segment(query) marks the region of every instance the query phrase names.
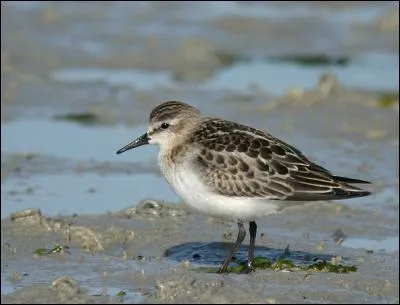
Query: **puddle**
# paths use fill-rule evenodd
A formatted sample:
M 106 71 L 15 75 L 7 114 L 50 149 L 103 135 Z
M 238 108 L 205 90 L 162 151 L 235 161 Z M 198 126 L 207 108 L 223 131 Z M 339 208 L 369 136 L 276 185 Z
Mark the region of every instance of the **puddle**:
M 218 266 L 224 259 L 226 257 L 226 253 L 232 248 L 232 242 L 211 242 L 207 243 L 193 242 L 189 242 L 168 248 L 165 253 L 168 258 L 179 262 L 188 260 L 197 264 L 206 265 L 214 265 Z M 314 258 L 318 258 L 326 260 L 330 260 L 331 256 L 327 254 L 304 252 L 291 250 L 290 253 L 286 258 L 290 259 L 296 264 L 302 265 L 312 263 Z M 275 261 L 281 257 L 284 252 L 284 249 L 279 249 L 271 248 L 256 244 L 255 251 L 255 256 L 263 256 Z M 247 260 L 248 245 L 241 245 L 235 255 L 235 256 L 239 261 L 243 261 Z
M 48 215 L 60 214 L 69 215 L 74 213 L 83 214 L 100 214 L 109 211 L 115 212 L 127 207 L 135 205 L 145 198 L 153 198 L 159 200 L 165 200 L 173 202 L 179 202 L 178 198 L 162 177 L 158 177 L 153 174 L 125 175 L 108 174 L 104 176 L 91 173 L 86 174 L 40 175 L 25 179 L 17 178 L 9 178 L 2 183 L 1 194 L 1 213 L 4 217 L 8 217 L 10 213 L 27 208 L 35 207 L 40 208 L 43 214 Z M 26 192 L 29 187 L 32 191 Z M 147 186 L 151 185 L 151 189 Z M 155 188 L 157 192 L 153 191 Z
M 278 63 L 263 61 L 256 61 L 239 63 L 218 73 L 203 86 L 206 89 L 221 90 L 234 88 L 239 91 L 250 92 L 253 85 L 257 85 L 264 90 L 275 95 L 281 95 L 290 87 L 295 86 L 309 90 L 314 88 L 322 74 L 328 72 L 334 73 L 337 77 L 340 83 L 346 86 L 361 88 L 372 90 L 398 90 L 399 78 L 398 71 L 399 59 L 398 55 L 372 53 L 361 55 L 351 60 L 349 65 L 345 67 L 304 67 L 285 62 Z
M 147 126 L 142 125 L 137 127 L 131 128 L 120 125 L 109 127 L 96 126 L 88 127 L 79 125 L 74 123 L 60 122 L 55 123 L 50 121 L 13 121 L 1 125 L 1 145 L 3 153 L 18 153 L 22 154 L 36 152 L 45 155 L 49 155 L 76 160 L 88 160 L 116 162 L 148 162 L 157 157 L 158 151 L 157 147 L 153 145 L 148 145 L 135 150 L 135 153 L 130 153 L 117 155 L 116 151 L 147 131 Z
M 398 71 L 399 59 L 397 55 L 377 53 L 368 53 L 351 59 L 349 66 L 339 67 L 316 66 L 310 67 L 297 65 L 292 63 L 276 62 L 265 60 L 257 60 L 238 63 L 231 67 L 221 70 L 205 83 L 199 85 L 199 89 L 212 90 L 232 90 L 251 93 L 253 84 L 257 86 L 274 95 L 283 95 L 288 87 L 298 87 L 310 90 L 314 88 L 322 74 L 329 72 L 337 76 L 340 83 L 346 86 L 374 90 L 398 91 L 399 76 Z M 90 83 L 103 82 L 111 86 L 131 86 L 145 90 L 151 90 L 155 87 L 172 87 L 176 85 L 167 72 L 153 72 L 136 69 L 113 69 L 91 68 L 69 68 L 53 71 L 50 76 L 57 81 L 77 83 L 85 82 Z
M 96 214 L 108 211 L 117 211 L 127 206 L 137 204 L 144 198 L 155 195 L 154 199 L 167 200 L 177 203 L 178 199 L 162 177 L 154 174 L 121 175 L 109 173 L 103 176 L 96 173 L 79 174 L 74 172 L 61 174 L 31 175 L 27 178 L 19 177 L 15 178 L 9 177 L 2 183 L 1 196 L 2 201 L 1 212 L 6 218 L 11 213 L 25 208 L 34 207 L 40 208 L 44 214 L 51 215 L 59 213 L 66 214 Z M 18 153 L 23 154 L 35 152 L 45 156 L 54 156 L 71 160 L 88 161 L 93 160 L 101 162 L 130 162 L 143 163 L 156 162 L 158 151 L 157 146 L 149 145 L 139 148 L 133 153 L 117 155 L 117 150 L 145 132 L 146 126 L 131 128 L 121 126 L 105 127 L 87 127 L 72 123 L 39 121 L 35 122 L 15 121 L 2 125 L 1 140 L 2 153 Z M 149 184 L 158 190 L 155 194 L 148 189 Z
M 380 240 L 376 240 L 364 238 L 351 238 L 345 239 L 341 245 L 342 246 L 348 247 L 356 249 L 363 248 L 368 250 L 379 251 L 383 250 L 389 252 L 394 252 L 399 250 L 399 236 L 396 236 L 392 237 L 388 237 L 384 239 Z

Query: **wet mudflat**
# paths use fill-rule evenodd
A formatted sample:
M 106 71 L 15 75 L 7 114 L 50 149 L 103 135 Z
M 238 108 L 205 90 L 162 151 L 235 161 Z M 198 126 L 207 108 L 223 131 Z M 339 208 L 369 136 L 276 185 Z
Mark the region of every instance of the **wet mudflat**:
M 398 92 L 398 6 L 390 2 L 341 5 L 263 3 L 181 3 L 18 3 L 2 2 L 1 93 L 1 216 L 1 279 L 2 303 L 122 303 L 316 303 L 398 303 L 399 299 Z M 356 272 L 341 273 L 306 270 L 285 270 L 260 269 L 248 275 L 233 273 L 222 275 L 207 271 L 223 262 L 236 233 L 236 223 L 195 214 L 187 210 L 159 174 L 156 147 L 143 147 L 131 153 L 115 156 L 117 149 L 145 131 L 149 111 L 160 102 L 169 99 L 183 100 L 200 108 L 204 114 L 223 117 L 261 128 L 297 147 L 312 159 L 340 175 L 372 181 L 370 197 L 334 202 L 322 202 L 288 207 L 279 214 L 259 221 L 255 255 L 277 261 L 282 255 L 299 265 L 308 265 L 319 259 L 358 268 Z M 246 260 L 248 238 L 236 257 L 237 261 Z

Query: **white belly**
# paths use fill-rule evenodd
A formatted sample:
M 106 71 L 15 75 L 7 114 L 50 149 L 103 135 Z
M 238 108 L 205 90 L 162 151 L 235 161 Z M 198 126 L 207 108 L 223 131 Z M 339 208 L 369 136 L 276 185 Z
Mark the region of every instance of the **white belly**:
M 214 193 L 205 185 L 200 181 L 198 176 L 194 170 L 187 166 L 180 166 L 173 169 L 165 167 L 160 159 L 160 167 L 167 181 L 177 194 L 184 202 L 190 208 L 205 214 L 237 220 L 250 221 L 271 214 L 275 214 L 278 209 L 277 204 L 266 199 L 256 199 L 237 197 L 227 197 Z

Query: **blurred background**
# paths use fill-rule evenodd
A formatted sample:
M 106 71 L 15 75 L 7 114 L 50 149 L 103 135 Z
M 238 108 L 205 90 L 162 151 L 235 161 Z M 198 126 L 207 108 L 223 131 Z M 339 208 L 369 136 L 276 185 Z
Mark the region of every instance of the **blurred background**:
M 398 128 L 399 44 L 399 3 L 392 1 L 360 2 L 356 1 L 242 2 L 13 2 L 2 1 L 1 6 L 1 109 L 2 215 L 31 206 L 39 207 L 45 213 L 98 213 L 119 209 L 149 196 L 174 202 L 179 200 L 159 174 L 156 147 L 145 147 L 117 156 L 115 151 L 146 131 L 149 112 L 156 105 L 167 100 L 181 100 L 200 108 L 203 114 L 222 117 L 261 128 L 298 147 L 308 156 L 339 174 L 378 182 L 391 187 L 380 194 L 398 199 Z
M 321 1 L 141 2 L 137 1 L 89 2 L 16 2 L 1 1 L 1 283 L 2 297 L 22 287 L 30 289 L 27 293 L 16 291 L 14 302 L 58 302 L 48 284 L 61 275 L 73 276 L 92 295 L 117 295 L 128 290 L 131 302 L 141 302 L 143 296 L 158 291 L 168 300 L 180 293 L 193 297 L 189 303 L 224 302 L 274 303 L 325 302 L 398 303 L 399 195 L 399 9 L 398 1 Z M 296 249 L 309 258 L 317 254 L 333 254 L 360 267 L 360 271 L 349 275 L 261 272 L 253 276 L 212 281 L 214 274 L 185 272 L 188 264 L 196 259 L 217 266 L 225 257 L 236 230 L 236 224 L 185 214 L 180 208 L 180 201 L 160 174 L 157 163 L 158 148 L 148 145 L 116 156 L 116 151 L 146 131 L 150 110 L 165 100 L 180 100 L 198 107 L 205 116 L 216 116 L 260 128 L 295 146 L 311 159 L 338 175 L 371 181 L 372 196 L 291 208 L 279 215 L 258 222 L 257 254 L 272 258 Z M 71 255 L 37 259 L 35 250 L 56 245 L 54 251 L 62 249 L 57 243 L 69 244 Z M 175 210 L 166 216 L 158 209 L 159 201 L 167 201 Z M 28 208 L 39 208 L 43 216 L 31 209 L 18 220 L 14 213 Z M 160 278 L 170 274 L 173 268 L 172 279 L 154 285 Z M 29 284 L 45 283 L 45 291 Z M 242 247 L 240 254 L 245 260 L 247 248 Z M 62 280 L 52 285 L 63 287 Z M 75 288 L 69 281 L 64 287 Z

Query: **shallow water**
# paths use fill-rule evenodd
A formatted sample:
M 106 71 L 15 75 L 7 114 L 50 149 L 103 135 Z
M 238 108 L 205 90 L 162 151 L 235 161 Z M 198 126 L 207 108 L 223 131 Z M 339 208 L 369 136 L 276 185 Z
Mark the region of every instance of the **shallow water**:
M 45 155 L 76 160 L 88 161 L 92 159 L 96 161 L 110 161 L 114 162 L 123 161 L 133 161 L 125 155 L 117 155 L 116 151 L 130 141 L 146 132 L 147 127 L 143 125 L 133 128 L 129 128 L 122 125 L 112 126 L 112 128 L 99 126 L 91 127 L 83 126 L 72 123 L 45 121 L 40 120 L 36 121 L 14 121 L 3 125 L 1 141 L 2 149 L 3 153 L 16 153 L 23 154 L 35 152 Z M 149 162 L 149 152 L 156 158 L 157 149 L 153 146 L 148 146 L 145 151 L 140 149 L 135 156 L 135 162 Z M 21 131 L 24 131 L 25 136 L 21 139 Z
M 197 88 L 204 90 L 232 90 L 247 93 L 252 91 L 252 86 L 258 86 L 268 93 L 275 95 L 283 95 L 288 87 L 298 87 L 308 90 L 313 89 L 323 73 L 334 73 L 346 87 L 366 88 L 371 90 L 394 91 L 398 88 L 399 76 L 396 68 L 399 64 L 399 55 L 373 53 L 360 56 L 345 67 L 304 67 L 288 63 L 275 63 L 264 60 L 257 60 L 237 64 L 232 67 L 223 69 L 206 82 Z M 149 90 L 156 86 L 171 88 L 176 87 L 171 76 L 164 72 L 149 72 L 131 69 L 66 68 L 52 73 L 51 77 L 57 81 L 72 83 L 88 83 L 103 82 L 110 86 L 120 86 L 131 85 L 138 89 Z
M 324 255 L 339 255 L 356 261 L 362 271 L 340 279 L 344 285 L 333 283 L 331 275 L 317 275 L 309 282 L 295 278 L 302 288 L 287 292 L 289 278 L 304 275 L 268 272 L 267 281 L 262 271 L 240 282 L 247 290 L 218 291 L 220 299 L 206 298 L 207 294 L 183 283 L 174 285 L 190 291 L 198 299 L 182 298 L 170 288 L 172 296 L 168 301 L 236 301 L 250 293 L 246 302 L 273 302 L 398 302 L 398 229 L 398 109 L 376 107 L 376 91 L 398 91 L 399 77 L 398 30 L 378 30 L 376 21 L 393 8 L 398 9 L 397 2 L 371 3 L 339 8 L 307 3 L 182 2 L 50 3 L 40 2 L 2 2 L 2 125 L 1 132 L 2 172 L 1 205 L 3 238 L 18 250 L 15 254 L 2 252 L 1 282 L 2 296 L 39 282 L 47 284 L 62 275 L 70 275 L 81 283 L 91 296 L 104 293 L 113 296 L 120 290 L 128 291 L 124 302 L 155 302 L 145 298 L 159 288 L 154 283 L 175 273 L 193 274 L 181 269 L 181 263 L 192 258 L 193 252 L 200 251 L 204 260 L 196 263 L 219 264 L 227 250 L 220 236 L 231 224 L 210 222 L 200 216 L 181 220 L 162 217 L 144 221 L 139 217 L 120 223 L 103 216 L 138 204 L 144 197 L 176 203 L 180 201 L 157 170 L 157 147 L 148 146 L 120 155 L 114 154 L 117 150 L 145 132 L 149 111 L 163 99 L 181 99 L 200 108 L 204 114 L 227 118 L 264 129 L 301 149 L 306 155 L 339 175 L 369 180 L 372 196 L 332 204 L 332 210 L 306 207 L 259 222 L 259 231 L 267 233 L 267 240 L 258 239 L 257 255 L 275 256 L 290 243 L 291 250 Z M 31 255 L 34 249 L 65 241 L 54 232 L 45 234 L 34 228 L 30 237 L 19 224 L 10 224 L 7 219 L 11 213 L 33 207 L 39 207 L 43 215 L 62 217 L 78 214 L 82 226 L 99 227 L 133 228 L 136 240 L 125 248 L 136 256 L 163 257 L 159 260 L 120 259 L 123 247 L 117 242 L 106 248 L 106 254 L 85 254 L 75 243 L 70 255 L 62 259 L 46 257 L 35 259 Z M 347 91 L 334 92 L 327 99 L 310 105 L 300 99 L 291 103 L 275 102 L 291 88 L 296 92 L 314 90 L 322 74 L 332 72 Z M 305 66 L 287 62 L 273 62 L 268 58 L 283 54 L 325 54 L 349 58 L 348 65 Z M 94 113 L 101 119 L 91 125 L 55 120 L 55 116 L 70 113 Z M 332 244 L 330 234 L 339 227 L 348 236 L 339 247 Z M 214 275 L 198 274 L 187 283 L 208 281 Z M 226 288 L 238 287 L 235 276 L 224 278 Z M 19 281 L 12 281 L 13 272 L 28 273 Z M 316 250 L 321 240 L 329 244 L 325 250 Z M 270 286 L 267 297 L 257 285 Z M 173 252 L 171 256 L 162 256 L 166 248 Z M 242 247 L 239 256 L 246 256 L 246 247 Z M 261 110 L 270 105 L 272 110 Z
M 12 212 L 32 207 L 40 208 L 43 213 L 47 215 L 53 215 L 57 214 L 70 215 L 75 213 L 80 214 L 92 214 L 105 213 L 108 211 L 118 211 L 129 205 L 134 205 L 153 194 L 152 198 L 159 200 L 169 200 L 175 202 L 179 199 L 168 186 L 163 178 L 157 177 L 153 174 L 115 175 L 100 176 L 99 174 L 88 173 L 79 175 L 73 174 L 69 175 L 65 174 L 61 175 L 45 175 L 36 177 L 33 179 L 9 179 L 1 186 L 3 187 L 1 214 L 8 215 Z M 158 193 L 148 191 L 147 186 L 151 185 Z
M 395 67 L 399 65 L 399 59 L 398 55 L 374 53 L 376 54 L 367 54 L 359 56 L 346 67 L 304 67 L 292 64 L 284 63 L 270 63 L 265 61 L 258 61 L 243 63 L 239 63 L 231 68 L 223 70 L 205 84 L 203 87 L 213 89 L 226 89 L 233 88 L 242 92 L 251 91 L 252 86 L 258 86 L 267 92 L 274 95 L 281 95 L 290 87 L 299 87 L 308 90 L 314 88 L 320 77 L 324 73 L 334 73 L 342 83 L 347 86 L 375 90 L 395 90 L 398 88 L 399 78 Z
M 346 247 L 355 248 L 355 249 L 360 248 L 377 251 L 383 251 L 394 252 L 399 250 L 399 238 L 398 236 L 394 236 L 392 237 L 388 237 L 382 240 L 378 240 L 358 238 L 350 238 L 344 241 L 342 245 Z

